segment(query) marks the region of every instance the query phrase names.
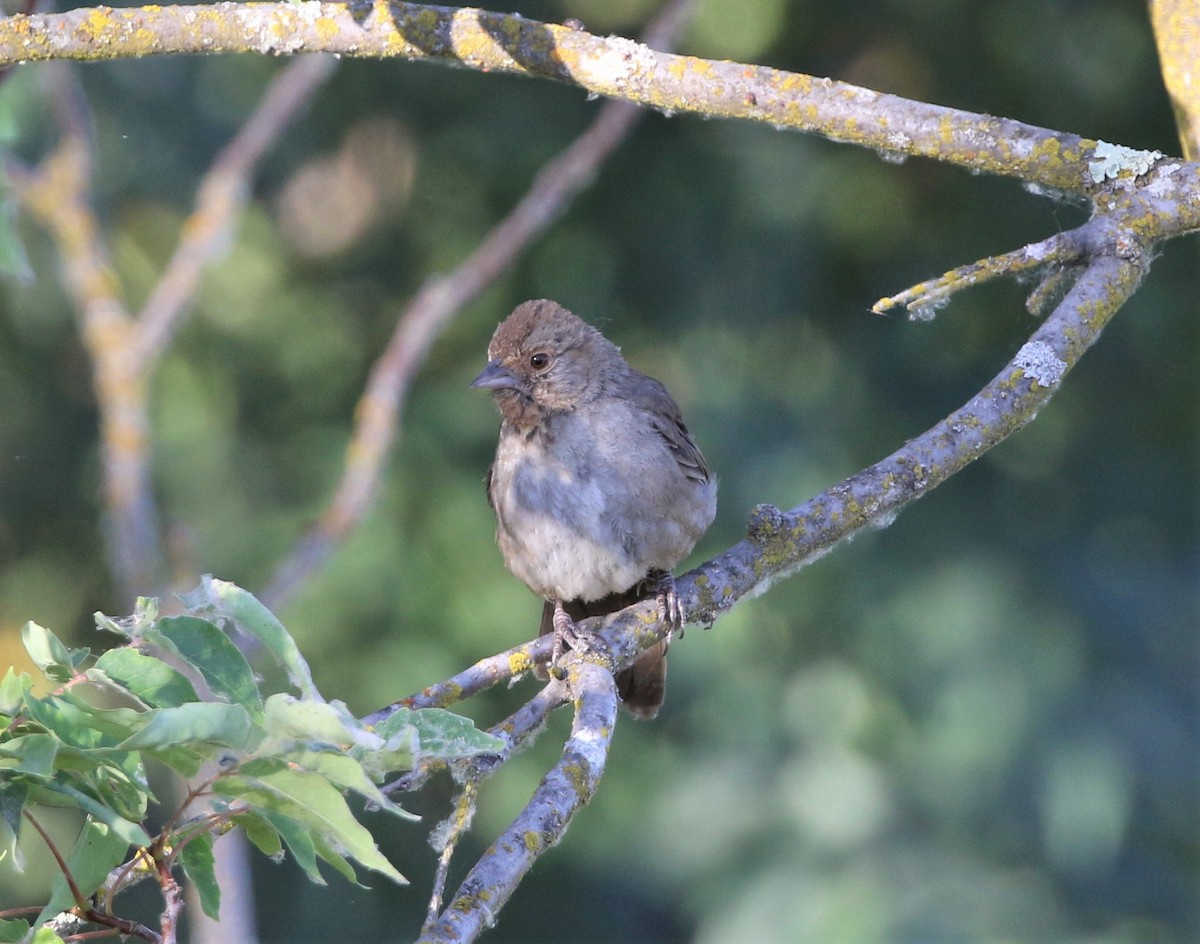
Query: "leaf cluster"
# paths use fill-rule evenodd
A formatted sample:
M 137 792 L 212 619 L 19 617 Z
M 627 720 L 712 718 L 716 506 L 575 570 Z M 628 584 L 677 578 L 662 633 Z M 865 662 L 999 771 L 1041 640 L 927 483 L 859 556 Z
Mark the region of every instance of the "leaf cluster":
M 31 675 L 9 669 L 0 684 L 0 855 L 22 865 L 18 840 L 23 823 L 30 823 L 50 845 L 61 871 L 35 920 L 0 918 L 0 941 L 41 940 L 62 939 L 87 921 L 159 941 L 153 932 L 114 916 L 113 898 L 145 877 L 157 880 L 170 910 L 177 868 L 195 885 L 203 911 L 215 918 L 221 904 L 211 844 L 218 835 L 238 826 L 263 854 L 279 858 L 288 850 L 313 882 L 324 883 L 317 862 L 324 862 L 352 882 L 357 882 L 356 864 L 404 883 L 347 803 L 354 794 L 370 808 L 414 819 L 378 788 L 388 774 L 411 769 L 417 761 L 456 759 L 499 750 L 500 742 L 463 718 L 440 709 L 398 710 L 374 726 L 355 718 L 341 702 L 323 699 L 295 642 L 275 616 L 245 589 L 207 576 L 195 591 L 181 596 L 185 612 L 161 617 L 157 599 L 141 598 L 133 615 L 119 620 L 96 613 L 97 628 L 120 636 L 122 643 L 96 656 L 87 648 L 69 649 L 51 630 L 31 622 L 21 633 L 28 655 L 54 690 L 38 696 Z M 73 849 L 61 855 L 36 819 L 38 807 L 68 807 L 84 814 Z M 268 693 L 227 629 L 241 634 L 285 672 L 292 690 Z M 146 768 L 155 762 L 183 780 L 182 801 L 166 802 L 152 790 Z

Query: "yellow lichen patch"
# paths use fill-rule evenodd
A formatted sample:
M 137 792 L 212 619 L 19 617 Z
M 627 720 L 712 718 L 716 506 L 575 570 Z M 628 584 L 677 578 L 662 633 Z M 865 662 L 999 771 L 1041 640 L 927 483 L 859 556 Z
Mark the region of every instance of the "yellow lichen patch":
M 518 653 L 509 654 L 508 661 L 509 670 L 514 676 L 519 674 L 532 670 L 534 666 L 533 660 L 525 653 Z
M 157 48 L 158 42 L 158 35 L 155 31 L 145 28 L 139 28 L 134 32 L 133 41 L 139 52 L 150 52 Z
M 314 25 L 318 38 L 323 44 L 331 41 L 338 36 L 340 31 L 336 21 L 332 17 L 322 16 L 317 19 Z
M 570 782 L 577 796 L 584 801 L 590 798 L 590 779 L 584 766 L 580 764 L 564 764 L 562 768 L 564 774 Z
M 535 831 L 530 830 L 525 832 L 523 837 L 526 850 L 530 853 L 536 855 L 540 850 L 542 846 L 541 836 Z
M 112 9 L 105 7 L 97 7 L 90 9 L 81 27 L 82 31 L 94 40 L 99 39 L 112 25 Z
M 668 63 L 668 72 L 674 79 L 682 81 L 687 78 L 696 77 L 703 77 L 712 73 L 714 64 L 706 60 L 690 56 L 672 56 Z
M 812 77 L 804 74 L 790 73 L 775 73 L 770 84 L 781 92 L 789 94 L 809 94 L 812 89 Z

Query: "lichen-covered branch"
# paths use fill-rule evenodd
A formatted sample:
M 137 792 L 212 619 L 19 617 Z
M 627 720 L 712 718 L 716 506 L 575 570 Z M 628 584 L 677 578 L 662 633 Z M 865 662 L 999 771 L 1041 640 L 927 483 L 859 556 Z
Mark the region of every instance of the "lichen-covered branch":
M 136 325 L 127 308 L 92 208 L 90 112 L 71 72 L 63 65 L 50 79 L 61 136 L 58 147 L 36 169 L 26 168 L 9 159 L 6 170 L 15 194 L 25 208 L 49 230 L 60 252 L 64 285 L 77 315 L 80 334 L 93 366 L 93 381 L 100 413 L 104 505 L 106 521 L 105 540 L 110 569 L 121 592 L 130 599 L 139 591 L 158 586 L 159 542 L 156 509 L 151 495 L 148 463 L 149 441 L 145 370 L 135 355 Z
M 131 600 L 161 585 L 164 575 L 157 509 L 151 484 L 147 391 L 158 360 L 191 299 L 203 267 L 215 257 L 244 200 L 251 175 L 260 158 L 329 71 L 329 61 L 315 58 L 291 64 L 272 81 L 265 97 L 207 175 L 176 252 L 138 318 L 130 313 L 101 235 L 92 203 L 90 115 L 72 74 L 64 66 L 51 78 L 60 136 L 57 147 L 34 169 L 9 160 L 6 170 L 19 202 L 51 232 L 61 257 L 65 286 L 78 316 L 80 332 L 93 365 L 96 400 L 100 413 L 106 519 L 105 540 L 113 578 L 121 596 Z
M 200 6 L 150 6 L 128 9 L 86 8 L 59 14 L 18 15 L 0 21 L 0 64 L 59 58 L 95 60 L 176 53 L 261 53 L 333 52 L 339 55 L 440 62 L 487 72 L 518 73 L 576 85 L 586 92 L 677 113 L 759 121 L 897 155 L 928 157 L 1088 196 L 1097 190 L 1086 166 L 1099 142 L 1014 121 L 917 102 L 828 79 L 759 66 L 668 54 L 622 37 L 599 37 L 582 30 L 489 11 L 380 0 L 358 3 L 218 3 Z
M 1021 275 L 1032 270 L 1063 266 L 1077 262 L 1087 250 L 1086 232 L 1082 229 L 1057 234 L 1039 242 L 1027 245 L 1015 251 L 955 268 L 934 279 L 926 280 L 899 293 L 879 300 L 872 307 L 873 312 L 881 315 L 901 306 L 908 310 L 913 320 L 927 320 L 958 291 L 1004 276 Z
M 1130 233 L 1128 221 L 1118 214 L 1099 216 L 1072 233 L 1046 257 L 1049 263 L 1079 262 L 1072 288 L 1007 365 L 967 403 L 884 459 L 787 512 L 771 506 L 757 506 L 749 519 L 748 538 L 675 582 L 689 622 L 711 623 L 742 599 L 755 596 L 863 529 L 887 526 L 899 512 L 1030 422 L 1139 284 L 1148 266 L 1148 246 Z M 423 931 L 421 942 L 469 942 L 494 922 L 501 907 L 541 852 L 557 841 L 573 816 L 594 791 L 615 719 L 615 697 L 610 690 L 590 708 L 583 694 L 602 677 L 627 665 L 663 632 L 652 600 L 589 623 L 605 645 L 600 653 L 571 654 L 567 673 L 576 708 L 575 726 L 559 763 L 547 776 L 523 812 L 481 858 L 438 920 Z M 525 670 L 549 648 L 543 639 L 481 661 L 459 675 L 401 702 L 407 705 L 446 704 Z M 524 739 L 561 700 L 554 681 L 530 701 L 527 725 L 514 716 L 512 730 L 498 726 L 503 733 Z M 423 783 L 429 771 L 418 771 L 394 787 L 411 790 Z M 512 747 L 488 764 L 488 775 L 513 755 Z M 582 743 L 593 748 L 586 765 L 577 757 Z M 1137 215 L 1135 202 L 1124 208 Z
M 757 507 L 749 520 L 748 537 L 729 551 L 676 582 L 692 619 L 710 622 L 739 599 L 765 591 L 771 584 L 809 563 L 840 541 L 866 528 L 887 526 L 896 514 L 1030 422 L 1058 388 L 1061 381 L 1140 282 L 1146 267 L 1146 257 L 1139 253 L 1127 258 L 1114 252 L 1092 259 L 1061 303 L 992 381 L 960 408 L 886 458 L 787 512 L 768 506 Z
M 618 700 L 610 666 L 575 657 L 570 660 L 568 670 L 569 685 L 574 698 L 575 714 L 570 735 L 555 766 L 545 775 L 527 806 L 474 865 L 441 915 L 422 931 L 421 942 L 464 942 L 474 940 L 482 931 L 494 924 L 500 911 L 539 856 L 559 841 L 577 812 L 591 799 L 603 774 L 616 720 Z

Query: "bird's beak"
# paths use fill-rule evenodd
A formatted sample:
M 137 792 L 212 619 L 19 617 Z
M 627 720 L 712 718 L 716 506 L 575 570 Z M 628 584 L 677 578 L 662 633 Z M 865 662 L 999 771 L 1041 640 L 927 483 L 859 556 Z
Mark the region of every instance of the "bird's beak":
M 511 372 L 498 361 L 494 360 L 489 362 L 483 370 L 471 383 L 471 387 L 495 390 L 519 387 L 518 382 Z

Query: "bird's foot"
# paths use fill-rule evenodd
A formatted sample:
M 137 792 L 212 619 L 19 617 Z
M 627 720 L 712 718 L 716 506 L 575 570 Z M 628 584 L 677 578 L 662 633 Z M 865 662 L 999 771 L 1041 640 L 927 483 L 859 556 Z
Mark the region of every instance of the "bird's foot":
M 657 617 L 671 629 L 667 639 L 676 634 L 681 638 L 683 637 L 683 621 L 684 615 L 682 605 L 676 590 L 674 578 L 670 572 L 652 568 L 648 573 L 645 582 L 646 590 L 657 594 Z
M 566 648 L 581 652 L 591 649 L 604 649 L 607 645 L 598 634 L 580 629 L 567 613 L 561 601 L 555 601 L 553 617 L 553 645 L 549 665 L 550 673 L 557 679 L 562 680 L 566 675 L 560 664 Z

